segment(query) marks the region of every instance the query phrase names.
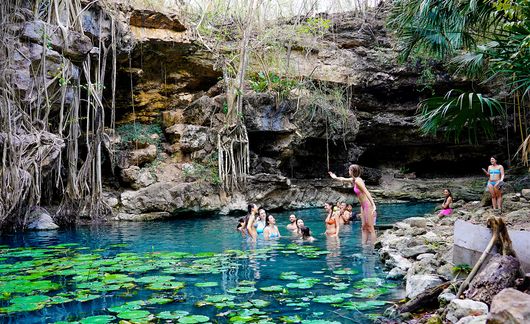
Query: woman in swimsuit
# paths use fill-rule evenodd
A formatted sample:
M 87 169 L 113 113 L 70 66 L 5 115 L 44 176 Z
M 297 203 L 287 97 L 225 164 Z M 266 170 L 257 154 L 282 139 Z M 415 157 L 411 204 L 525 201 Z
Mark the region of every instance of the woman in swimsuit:
M 296 231 L 293 232 L 293 234 L 300 236 L 302 235 L 301 230 L 301 228 L 305 226 L 304 221 L 300 218 L 299 217 L 296 221 L 296 225 L 297 227 Z
M 451 193 L 449 189 L 445 189 L 444 188 L 443 193 L 445 197 L 444 201 L 442 205 L 442 208 L 438 215 L 439 216 L 447 216 L 451 214 L 452 212 L 452 210 L 450 206 L 453 201 L 453 198 Z
M 354 164 L 349 167 L 349 178 L 341 177 L 337 177 L 333 172 L 329 172 L 329 174 L 333 179 L 345 182 L 352 182 L 354 192 L 358 198 L 361 207 L 362 239 L 363 243 L 367 244 L 370 241 L 373 245 L 376 239 L 376 235 L 374 226 L 377 216 L 375 203 L 370 193 L 366 187 L 363 180 L 360 178 L 361 170 L 359 165 Z
M 256 241 L 257 237 L 257 232 L 255 226 L 254 228 L 254 223 L 256 219 L 256 214 L 258 210 L 257 206 L 254 204 L 249 204 L 248 207 L 248 213 L 246 217 L 245 218 L 245 226 L 247 234 L 248 234 L 253 241 Z
M 503 182 L 504 176 L 504 169 L 502 165 L 497 164 L 496 158 L 492 156 L 490 159 L 491 164 L 488 168 L 488 170 L 482 169 L 485 174 L 489 177 L 489 181 L 487 183 L 487 188 L 491 194 L 493 209 L 495 210 L 497 209 L 502 210 L 502 195 L 501 188 L 505 182 Z
M 258 217 L 255 222 L 254 226 L 256 227 L 257 234 L 263 234 L 264 230 L 264 229 L 266 226 L 266 215 L 267 217 L 265 210 L 262 208 L 260 208 L 258 212 Z
M 326 220 L 325 218 L 326 235 L 330 237 L 337 237 L 339 233 L 340 227 L 338 219 L 337 221 L 338 215 L 338 209 L 335 213 L 334 209 L 333 204 L 328 202 L 329 203 L 325 203 L 324 207 L 327 213 Z
M 338 218 L 340 225 L 346 225 L 350 224 L 351 213 L 347 210 L 347 205 L 345 202 L 341 202 L 340 204 Z
M 311 232 L 309 228 L 305 226 L 302 226 L 301 229 L 302 239 L 303 241 L 312 242 L 316 240 L 314 239 L 316 238 L 312 237 Z
M 265 228 L 263 233 L 265 240 L 273 239 L 274 238 L 278 238 L 281 236 L 277 227 L 275 219 L 272 215 L 268 215 L 266 219 L 267 223 L 267 225 Z

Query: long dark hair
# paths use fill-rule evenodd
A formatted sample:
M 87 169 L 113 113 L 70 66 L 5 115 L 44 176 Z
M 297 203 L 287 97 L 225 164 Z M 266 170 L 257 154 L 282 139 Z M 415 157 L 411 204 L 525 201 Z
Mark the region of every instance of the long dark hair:
M 302 226 L 300 229 L 302 236 L 303 239 L 310 237 L 311 237 L 311 233 L 309 228 L 306 226 Z
M 274 215 L 269 214 L 267 216 L 266 214 L 265 222 L 266 220 L 266 225 L 269 226 L 270 225 L 269 218 Z
M 250 215 L 251 215 L 252 211 L 252 210 L 256 205 L 252 203 L 253 204 L 248 204 L 247 209 L 247 215 L 245 216 L 245 220 L 244 227 L 247 228 L 248 223 Z
M 450 190 L 446 188 L 446 189 L 443 190 L 447 190 L 449 194 L 444 200 L 443 204 L 445 204 L 450 196 L 451 199 L 453 199 L 453 198 L 452 194 Z

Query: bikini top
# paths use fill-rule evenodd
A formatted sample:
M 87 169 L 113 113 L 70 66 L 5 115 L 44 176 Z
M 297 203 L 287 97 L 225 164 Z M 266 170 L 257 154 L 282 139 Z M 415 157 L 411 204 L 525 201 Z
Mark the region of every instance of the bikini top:
M 332 225 L 336 223 L 336 220 L 333 218 L 329 218 L 329 220 L 326 220 L 326 223 L 330 225 Z
M 356 182 L 355 181 L 354 179 L 354 186 L 353 190 L 357 197 L 358 196 L 361 194 L 361 192 L 357 186 Z
M 259 233 L 263 233 L 265 227 L 265 223 L 260 221 L 258 221 L 255 223 L 256 231 Z
M 491 174 L 501 174 L 501 170 L 499 169 L 490 169 L 489 172 Z

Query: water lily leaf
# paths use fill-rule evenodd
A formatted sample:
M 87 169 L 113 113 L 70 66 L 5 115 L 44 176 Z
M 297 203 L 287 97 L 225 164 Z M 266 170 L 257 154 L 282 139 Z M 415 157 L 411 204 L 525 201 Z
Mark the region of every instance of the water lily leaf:
M 319 320 L 304 320 L 300 323 L 305 324 L 340 324 L 340 322 L 335 321 L 331 321 L 323 320 L 317 319 Z
M 183 288 L 184 286 L 184 282 L 176 282 L 169 281 L 165 282 L 156 282 L 149 285 L 145 288 L 152 290 L 178 290 Z
M 258 288 L 261 290 L 265 292 L 282 292 L 285 288 L 282 286 L 278 285 L 275 285 L 271 286 Z
M 155 297 L 147 300 L 147 303 L 150 304 L 157 304 L 161 305 L 173 302 L 173 299 L 169 298 L 159 297 Z
M 369 300 L 371 301 L 357 302 L 347 302 L 340 305 L 341 308 L 345 308 L 345 309 L 362 311 L 375 309 L 383 306 L 387 304 L 389 302 L 384 301 L 374 300 Z
M 93 300 L 98 298 L 102 296 L 101 295 L 87 294 L 78 294 L 75 299 L 76 300 L 80 302 L 85 302 Z
M 50 297 L 45 295 L 34 295 L 30 296 L 20 297 L 13 298 L 10 302 L 14 304 L 17 303 L 23 304 L 24 303 L 44 303 L 50 300 Z
M 388 292 L 388 290 L 389 289 L 380 287 L 381 288 L 364 288 L 359 291 L 354 293 L 356 297 L 361 298 L 375 298 Z
M 340 282 L 336 283 L 333 283 L 332 288 L 334 290 L 344 290 L 348 289 L 350 285 L 347 283 Z
M 300 307 L 304 308 L 309 307 L 310 303 L 306 302 L 290 302 L 292 303 L 287 303 L 286 306 L 291 307 Z
M 49 302 L 51 305 L 67 303 L 73 301 L 73 299 L 57 295 L 57 296 L 52 297 L 50 301 Z
M 216 295 L 206 296 L 205 301 L 211 303 L 216 303 L 229 301 L 233 301 L 235 298 L 235 296 L 231 295 L 225 295 L 221 294 L 223 295 Z
M 280 317 L 280 320 L 286 323 L 300 323 L 302 319 L 299 315 L 294 315 L 290 316 L 284 316 Z
M 209 321 L 209 317 L 202 315 L 189 315 L 182 317 L 179 319 L 178 320 L 179 323 L 191 324 L 208 322 Z
M 160 319 L 170 320 L 174 319 L 178 319 L 182 317 L 186 316 L 190 313 L 186 311 L 165 311 L 160 313 L 156 316 L 156 317 Z
M 283 280 L 296 280 L 300 278 L 300 276 L 294 272 L 290 271 L 292 272 L 283 272 L 281 273 L 279 278 Z
M 219 285 L 218 282 L 198 282 L 200 283 L 195 283 L 195 286 L 198 287 L 215 287 Z
M 342 303 L 344 300 L 344 298 L 339 294 L 335 295 L 324 295 L 315 297 L 312 301 L 318 303 L 332 304 L 337 303 Z
M 135 281 L 135 279 L 126 275 L 122 274 L 113 274 L 105 273 L 102 280 L 103 280 L 103 282 L 107 284 L 118 283 L 122 283 L 131 282 Z
M 140 320 L 145 318 L 149 316 L 150 312 L 143 310 L 126 310 L 117 314 L 117 317 L 121 319 L 132 320 Z
M 142 306 L 134 304 L 133 304 L 124 304 L 122 305 L 113 307 L 106 309 L 110 312 L 115 313 L 121 313 L 129 310 L 133 310 L 138 309 Z
M 110 315 L 100 315 L 96 316 L 91 316 L 80 320 L 79 323 L 82 324 L 104 324 L 111 323 L 115 318 L 114 316 Z
M 268 301 L 263 300 L 259 299 L 253 299 L 248 301 L 253 305 L 251 306 L 258 308 L 262 308 L 266 307 L 270 305 L 270 302 Z
M 242 287 L 236 287 L 228 289 L 227 290 L 228 293 L 239 294 L 243 294 L 255 292 L 257 289 L 254 287 L 250 287 L 244 286 Z
M 297 282 L 293 283 L 290 283 L 285 286 L 289 288 L 304 289 L 309 289 L 313 287 L 314 285 L 313 283 L 303 282 Z
M 176 278 L 172 276 L 146 276 L 144 277 L 138 278 L 134 281 L 141 283 L 150 283 L 167 282 L 172 280 Z
M 252 286 L 256 284 L 256 282 L 255 281 L 245 280 L 241 280 L 243 281 L 239 281 L 238 284 L 240 286 Z
M 17 312 L 27 312 L 39 310 L 45 307 L 45 303 L 14 303 L 4 308 L 0 308 L 0 312 L 10 313 Z

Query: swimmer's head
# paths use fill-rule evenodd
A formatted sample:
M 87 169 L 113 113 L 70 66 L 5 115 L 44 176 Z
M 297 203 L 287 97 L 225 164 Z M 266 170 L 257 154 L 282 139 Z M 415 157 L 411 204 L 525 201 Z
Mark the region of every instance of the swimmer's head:
M 289 221 L 292 223 L 296 222 L 297 219 L 295 215 L 293 214 L 292 213 L 289 217 Z

